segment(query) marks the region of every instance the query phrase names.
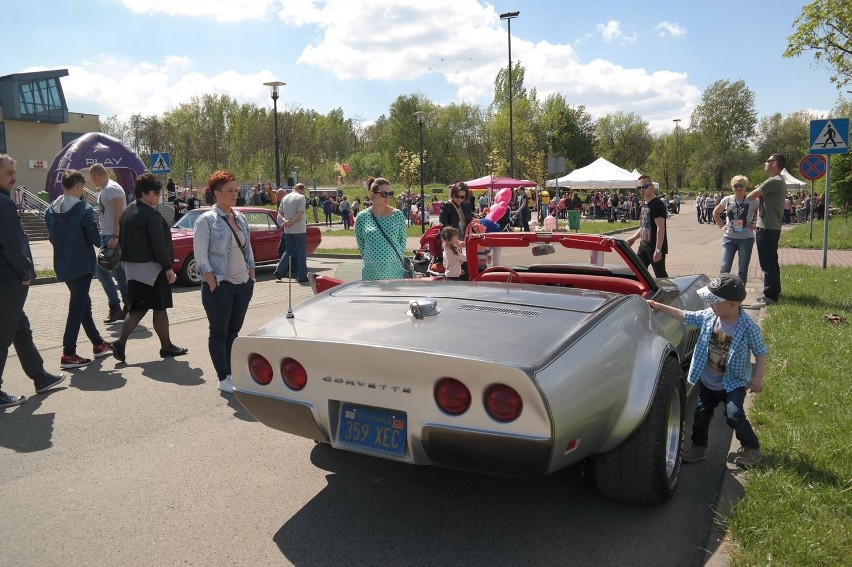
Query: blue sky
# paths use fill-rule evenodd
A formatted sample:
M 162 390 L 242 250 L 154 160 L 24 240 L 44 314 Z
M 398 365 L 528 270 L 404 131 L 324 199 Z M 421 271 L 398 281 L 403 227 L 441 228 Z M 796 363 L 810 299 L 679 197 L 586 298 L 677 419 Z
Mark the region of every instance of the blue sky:
M 489 3 L 479 0 L 145 0 L 45 0 L 37 4 L 15 0 L 5 8 L 7 56 L 0 65 L 0 75 L 50 68 L 68 68 L 63 84 L 70 110 L 125 118 L 134 113 L 160 114 L 195 95 L 215 92 L 271 108 L 267 80 L 284 80 L 278 107 L 315 109 L 322 114 L 340 107 L 346 116 L 368 124 L 387 112 L 396 96 L 421 93 L 438 104 L 467 101 L 487 106 L 492 98 L 495 73 L 508 63 L 507 28 L 497 15 L 518 10 L 521 16 L 511 21 L 512 57 L 526 68 L 526 88 L 536 88 L 542 101 L 550 93 L 562 93 L 571 105 L 584 105 L 594 118 L 618 110 L 636 112 L 658 132 L 671 130 L 673 118 L 681 117 L 685 126 L 704 89 L 718 79 L 744 80 L 755 93 L 759 116 L 805 110 L 824 115 L 838 102 L 838 92 L 829 81 L 830 72 L 814 66 L 810 54 L 792 60 L 781 57 L 803 3 L 786 0 L 646 1 L 507 0 Z

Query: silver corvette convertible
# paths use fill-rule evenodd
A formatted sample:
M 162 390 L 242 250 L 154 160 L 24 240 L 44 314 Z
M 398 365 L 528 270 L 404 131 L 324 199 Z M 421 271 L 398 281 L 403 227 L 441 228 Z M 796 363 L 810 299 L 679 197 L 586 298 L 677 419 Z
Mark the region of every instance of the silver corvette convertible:
M 546 475 L 582 461 L 592 465 L 598 490 L 611 498 L 656 505 L 669 499 L 678 484 L 685 413 L 685 369 L 697 335 L 676 320 L 648 309 L 646 298 L 688 309 L 704 308 L 695 291 L 709 282 L 704 274 L 654 280 L 623 240 L 597 235 L 561 233 L 501 233 L 470 235 L 465 242 L 469 282 L 429 277 L 399 280 L 346 282 L 318 275 L 313 283 L 318 294 L 295 309 L 291 318 L 283 316 L 235 342 L 231 356 L 236 397 L 258 420 L 270 427 L 325 443 L 339 449 L 415 464 L 433 465 L 492 474 L 531 477 Z

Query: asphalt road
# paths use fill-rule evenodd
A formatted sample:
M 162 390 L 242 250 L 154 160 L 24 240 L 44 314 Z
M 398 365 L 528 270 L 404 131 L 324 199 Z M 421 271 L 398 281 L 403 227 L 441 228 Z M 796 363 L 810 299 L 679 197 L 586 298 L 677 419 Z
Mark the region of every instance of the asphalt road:
M 723 477 L 731 433 L 717 415 L 707 460 L 684 467 L 680 487 L 671 502 L 657 508 L 631 505 L 602 498 L 578 467 L 544 480 L 524 481 L 407 465 L 341 452 L 269 429 L 256 422 L 232 396 L 220 395 L 206 347 L 207 326 L 197 289 L 176 289 L 176 307 L 170 311 L 173 342 L 191 349 L 188 357 L 160 360 L 149 314 L 127 345 L 127 365 L 119 365 L 110 357 L 71 373 L 64 386 L 46 395 L 30 397 L 23 406 L 0 411 L 0 564 L 5 565 L 444 565 L 701 565 L 713 540 L 714 508 Z M 711 226 L 695 224 L 691 213 L 670 219 L 670 274 L 716 272 L 721 234 Z M 47 368 L 57 371 L 68 295 L 63 284 L 33 286 L 26 308 Z M 244 328 L 248 332 L 287 311 L 287 284 L 274 282 L 269 268 L 263 270 Z M 7 392 L 30 395 L 33 391 L 14 354 L 9 354 L 3 386 Z M 349 278 L 359 273 L 356 261 L 312 258 L 310 269 Z M 92 290 L 97 322 L 106 314 L 103 292 L 95 281 Z M 311 293 L 308 287 L 292 287 L 295 309 Z M 755 255 L 750 290 L 760 284 Z M 115 337 L 120 326 L 98 325 Z

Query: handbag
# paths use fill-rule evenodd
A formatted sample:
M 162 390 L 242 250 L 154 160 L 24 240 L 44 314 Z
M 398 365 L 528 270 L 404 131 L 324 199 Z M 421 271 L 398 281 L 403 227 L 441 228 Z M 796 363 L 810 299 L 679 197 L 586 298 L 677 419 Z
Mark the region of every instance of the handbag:
M 408 280 L 417 276 L 410 258 L 401 255 L 391 241 L 382 228 L 374 214 L 371 211 L 370 214 L 373 219 L 375 224 L 379 229 L 381 233 L 392 249 L 400 260 L 404 271 L 404 278 Z

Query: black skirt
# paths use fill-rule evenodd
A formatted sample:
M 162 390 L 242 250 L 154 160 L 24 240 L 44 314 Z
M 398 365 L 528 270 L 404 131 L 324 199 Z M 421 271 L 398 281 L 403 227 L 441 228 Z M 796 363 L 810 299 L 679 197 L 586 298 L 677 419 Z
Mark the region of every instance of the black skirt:
M 171 285 L 167 282 L 165 270 L 162 270 L 158 275 L 152 287 L 137 280 L 128 280 L 129 307 L 130 311 L 148 310 L 162 310 L 173 307 L 172 294 Z

